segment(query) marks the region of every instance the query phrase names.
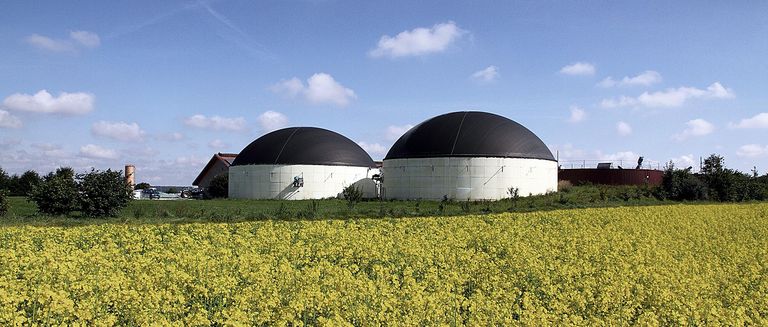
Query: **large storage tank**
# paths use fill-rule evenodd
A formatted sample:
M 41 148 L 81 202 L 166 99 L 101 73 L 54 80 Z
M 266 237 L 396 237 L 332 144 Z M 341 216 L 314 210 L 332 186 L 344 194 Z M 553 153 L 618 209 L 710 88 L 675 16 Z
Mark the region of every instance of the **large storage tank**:
M 229 169 L 229 197 L 245 199 L 316 199 L 338 196 L 345 187 L 353 184 L 363 191 L 364 197 L 377 197 L 376 185 L 370 178 L 379 172 L 370 156 L 355 142 L 337 133 L 325 129 L 310 127 L 291 127 L 269 133 L 257 139 L 244 148 L 235 159 Z
M 384 159 L 382 170 L 382 197 L 389 199 L 429 199 L 438 200 L 445 197 L 457 200 L 495 200 L 509 197 L 508 189 L 516 188 L 520 197 L 557 191 L 557 162 L 545 144 L 533 133 L 523 126 L 505 117 L 485 112 L 466 111 L 445 114 L 431 118 L 412 128 L 397 140 Z

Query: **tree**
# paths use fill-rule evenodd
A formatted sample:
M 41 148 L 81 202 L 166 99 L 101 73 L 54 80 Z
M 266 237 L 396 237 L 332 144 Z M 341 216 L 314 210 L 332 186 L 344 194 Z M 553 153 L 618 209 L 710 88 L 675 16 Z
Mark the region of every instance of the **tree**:
M 206 191 L 209 197 L 214 198 L 228 198 L 228 174 L 221 174 L 214 177 L 207 188 Z
M 40 212 L 52 215 L 61 215 L 68 214 L 78 209 L 78 187 L 74 177 L 74 171 L 70 168 L 68 169 L 60 169 L 55 173 L 49 173 L 40 184 L 35 187 L 30 193 L 28 197 L 29 200 L 35 202 Z
M 689 200 L 703 200 L 707 198 L 708 190 L 706 184 L 691 173 L 691 167 L 684 169 L 675 169 L 674 164 L 670 161 L 666 166 L 663 177 L 661 188 L 663 189 L 665 197 L 676 201 Z
M 142 182 L 135 185 L 134 189 L 137 190 L 149 189 L 151 186 L 150 184 L 145 182 Z
M 3 170 L 1 166 L 0 169 L 0 190 L 7 190 L 9 189 L 10 177 L 5 170 Z
M 9 205 L 8 202 L 6 198 L 6 191 L 2 189 L 0 189 L 0 217 L 3 217 L 7 213 L 9 209 Z
M 78 188 L 80 195 L 79 199 L 80 211 L 87 216 L 93 217 L 116 216 L 119 211 L 127 205 L 132 198 L 132 188 L 124 179 L 122 175 L 122 171 L 113 171 L 109 169 L 105 171 L 100 171 L 93 169 L 89 173 L 76 175 L 79 181 Z
M 18 183 L 16 186 L 16 190 L 10 190 L 15 195 L 28 195 L 36 186 L 40 184 L 42 180 L 38 173 L 32 170 L 28 170 L 21 175 L 18 179 Z

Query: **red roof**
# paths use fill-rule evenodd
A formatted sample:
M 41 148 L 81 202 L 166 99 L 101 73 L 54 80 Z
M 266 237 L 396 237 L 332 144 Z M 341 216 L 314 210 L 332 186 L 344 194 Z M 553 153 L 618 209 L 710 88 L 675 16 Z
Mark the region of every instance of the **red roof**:
M 213 156 L 206 165 L 191 185 L 197 186 L 204 176 L 207 174 L 208 170 L 212 168 L 216 161 L 220 161 L 224 163 L 228 168 L 232 163 L 238 154 L 230 153 L 217 153 L 213 155 Z

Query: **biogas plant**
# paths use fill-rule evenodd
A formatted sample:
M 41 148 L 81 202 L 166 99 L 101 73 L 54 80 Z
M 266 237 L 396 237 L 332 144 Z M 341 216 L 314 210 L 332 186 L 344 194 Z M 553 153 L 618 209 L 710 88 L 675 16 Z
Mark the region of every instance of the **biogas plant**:
M 352 185 L 362 191 L 364 198 L 411 199 L 495 200 L 509 197 L 509 190 L 515 188 L 521 196 L 541 194 L 557 190 L 558 174 L 557 162 L 548 148 L 533 132 L 512 120 L 492 113 L 471 111 L 442 114 L 427 120 L 410 129 L 396 141 L 381 163 L 377 163 L 355 142 L 335 132 L 315 127 L 291 127 L 269 133 L 257 139 L 244 148 L 231 163 L 229 170 L 229 197 L 245 199 L 317 199 L 339 196 L 345 187 Z

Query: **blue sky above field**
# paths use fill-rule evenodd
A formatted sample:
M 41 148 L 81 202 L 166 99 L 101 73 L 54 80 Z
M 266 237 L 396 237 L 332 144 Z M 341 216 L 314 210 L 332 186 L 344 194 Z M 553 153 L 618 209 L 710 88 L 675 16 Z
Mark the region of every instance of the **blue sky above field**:
M 640 154 L 648 161 L 674 161 L 679 165 L 696 167 L 700 158 L 714 152 L 725 156 L 727 165 L 745 171 L 755 166 L 764 174 L 768 166 L 768 2 L 753 1 L 713 3 L 689 2 L 593 2 L 583 3 L 535 1 L 485 2 L 242 1 L 9 2 L 0 11 L 0 167 L 15 174 L 31 168 L 43 172 L 70 165 L 78 170 L 118 168 L 129 162 L 137 165 L 137 180 L 160 185 L 188 185 L 214 152 L 237 152 L 265 132 L 287 126 L 317 126 L 337 131 L 362 145 L 376 159 L 381 159 L 395 139 L 409 127 L 435 115 L 458 110 L 482 110 L 504 115 L 530 128 L 563 160 L 626 160 L 631 167 Z

